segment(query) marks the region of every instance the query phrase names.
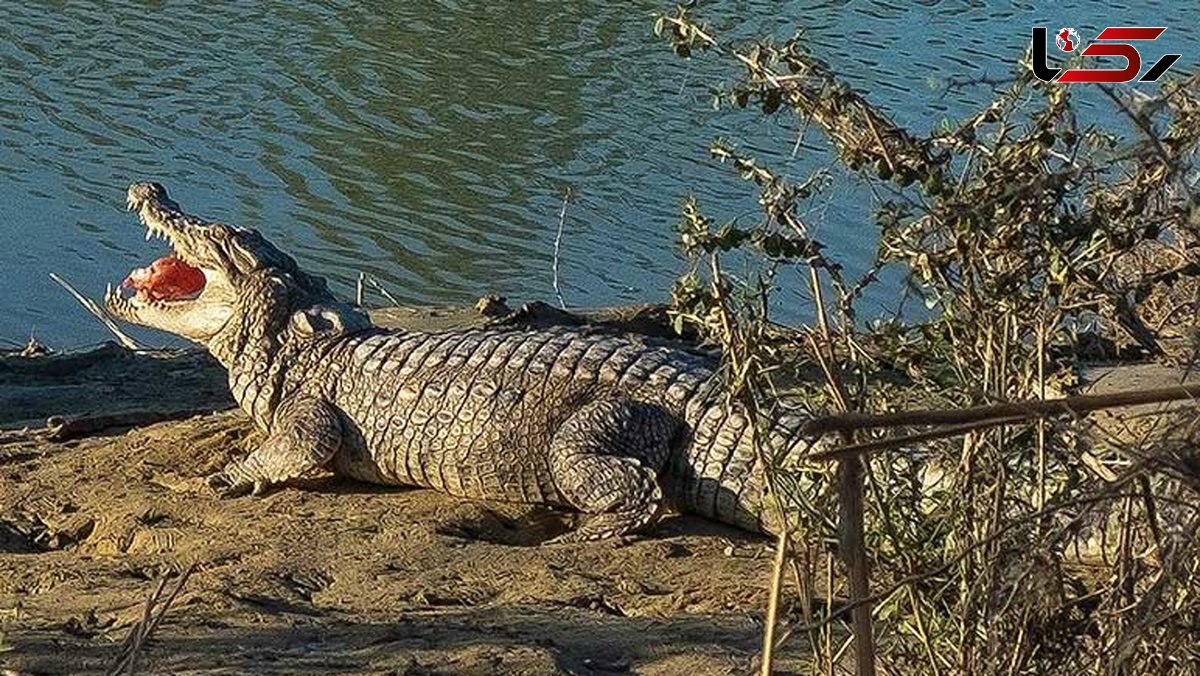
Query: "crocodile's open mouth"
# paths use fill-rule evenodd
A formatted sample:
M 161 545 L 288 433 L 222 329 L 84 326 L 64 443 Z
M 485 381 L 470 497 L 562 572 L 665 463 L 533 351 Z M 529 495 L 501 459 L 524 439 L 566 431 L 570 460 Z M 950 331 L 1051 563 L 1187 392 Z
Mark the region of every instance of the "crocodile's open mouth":
M 144 303 L 148 302 L 190 300 L 197 298 L 203 290 L 205 283 L 204 273 L 198 268 L 192 267 L 173 254 L 156 259 L 149 267 L 133 269 L 123 283 L 123 287 L 133 289 L 138 300 Z
M 131 270 L 118 289 L 110 289 L 109 295 L 114 297 L 119 301 L 137 306 L 162 305 L 198 299 L 205 289 L 207 279 L 203 269 L 188 262 L 176 246 L 167 230 L 157 226 L 156 222 L 140 214 L 142 222 L 146 230 L 146 240 L 162 239 L 172 248 L 171 253 L 155 260 L 148 266 Z M 132 292 L 131 296 L 126 295 L 125 291 Z
M 240 235 L 228 226 L 208 222 L 184 214 L 161 185 L 153 183 L 135 183 L 127 193 L 127 207 L 139 216 L 147 241 L 161 239 L 169 245 L 170 251 L 145 267 L 133 269 L 119 286 L 110 285 L 105 297 L 105 308 L 117 318 L 202 341 L 218 333 L 232 317 L 237 296 L 230 274 L 229 263 L 239 250 L 235 240 Z

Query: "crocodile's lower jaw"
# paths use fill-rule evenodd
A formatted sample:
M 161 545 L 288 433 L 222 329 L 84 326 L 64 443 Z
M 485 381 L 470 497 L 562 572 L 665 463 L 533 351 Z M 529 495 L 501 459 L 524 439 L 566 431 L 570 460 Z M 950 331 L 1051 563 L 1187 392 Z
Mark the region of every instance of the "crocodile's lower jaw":
M 214 271 L 204 271 L 206 281 L 202 289 L 185 297 L 157 299 L 141 292 L 127 297 L 120 287 L 108 286 L 105 297 L 105 305 L 109 312 L 121 320 L 173 333 L 198 342 L 204 343 L 223 329 L 234 314 L 233 292 L 221 274 Z

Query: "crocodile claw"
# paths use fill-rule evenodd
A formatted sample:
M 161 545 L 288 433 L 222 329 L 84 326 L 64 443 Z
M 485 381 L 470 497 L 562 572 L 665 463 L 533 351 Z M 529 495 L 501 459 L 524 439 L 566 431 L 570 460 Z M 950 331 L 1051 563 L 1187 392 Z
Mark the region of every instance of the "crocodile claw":
M 572 530 L 542 542 L 540 546 L 550 546 L 573 545 L 594 542 L 604 541 L 616 548 L 621 548 L 629 546 L 645 538 L 645 536 L 637 533 L 627 533 L 605 536 L 590 535 L 586 533 L 582 533 L 578 530 Z
M 207 477 L 206 482 L 209 488 L 215 492 L 217 496 L 223 499 L 228 499 L 243 496 L 249 494 L 258 494 L 262 492 L 257 482 L 233 479 L 228 473 L 221 471 Z

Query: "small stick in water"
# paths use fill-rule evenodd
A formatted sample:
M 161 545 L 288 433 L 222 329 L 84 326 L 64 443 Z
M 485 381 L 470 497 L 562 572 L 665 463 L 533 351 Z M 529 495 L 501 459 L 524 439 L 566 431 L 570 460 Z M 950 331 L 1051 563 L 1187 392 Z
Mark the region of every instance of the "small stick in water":
M 558 226 L 554 243 L 554 252 L 552 266 L 552 280 L 553 288 L 561 309 L 565 310 L 567 306 L 561 291 L 559 281 L 559 267 L 562 241 L 566 215 L 569 200 L 571 196 L 571 190 L 569 186 L 565 192 L 559 217 Z
M 391 294 L 377 281 L 372 276 L 366 276 L 365 279 L 371 286 L 388 300 L 394 307 L 401 307 L 401 303 Z

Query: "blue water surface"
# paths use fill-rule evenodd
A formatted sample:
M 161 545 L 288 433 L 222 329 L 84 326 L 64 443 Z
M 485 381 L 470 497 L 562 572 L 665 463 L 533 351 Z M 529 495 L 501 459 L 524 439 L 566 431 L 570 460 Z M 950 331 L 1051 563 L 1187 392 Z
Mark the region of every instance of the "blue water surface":
M 57 271 L 91 296 L 162 252 L 145 242 L 134 218 L 123 212 L 124 188 L 133 180 L 158 179 L 190 212 L 259 229 L 348 297 L 359 271 L 372 275 L 405 303 L 462 303 L 493 291 L 518 299 L 553 299 L 551 264 L 563 193 L 571 188 L 560 263 L 564 296 L 574 306 L 661 300 L 684 265 L 672 246 L 681 198 L 695 194 L 714 218 L 753 215 L 756 195 L 708 156 L 709 142 L 723 135 L 764 156 L 775 168 L 801 178 L 830 157 L 811 131 L 796 146 L 800 127 L 791 117 L 713 111 L 711 89 L 732 83 L 738 70 L 714 57 L 679 59 L 651 34 L 654 12 L 672 9 L 669 2 L 522 1 L 316 2 L 0 2 L 0 271 L 0 341 L 23 342 L 32 335 L 57 348 L 75 347 L 103 341 L 108 334 L 47 277 Z M 1170 30 L 1142 53 L 1181 52 L 1177 72 L 1195 69 L 1199 12 L 1197 3 L 983 2 L 781 2 L 732 0 L 700 3 L 697 10 L 718 36 L 789 35 L 801 29 L 811 48 L 902 123 L 925 132 L 943 118 L 963 116 L 992 95 L 989 87 L 951 87 L 957 80 L 1006 75 L 1028 44 L 1031 25 L 1074 26 L 1086 40 L 1106 25 L 1167 25 Z M 866 267 L 876 251 L 870 192 L 841 180 L 813 201 L 808 219 L 852 271 Z M 902 294 L 896 273 L 868 294 L 866 311 L 891 312 Z M 798 293 L 784 297 L 784 316 L 803 318 L 805 299 Z

